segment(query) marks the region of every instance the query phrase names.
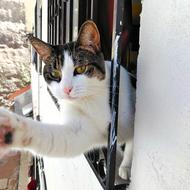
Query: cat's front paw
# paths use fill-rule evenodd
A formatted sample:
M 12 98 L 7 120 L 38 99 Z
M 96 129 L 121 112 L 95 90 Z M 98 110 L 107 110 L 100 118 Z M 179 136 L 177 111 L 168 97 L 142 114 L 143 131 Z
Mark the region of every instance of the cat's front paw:
M 120 165 L 119 170 L 119 175 L 122 179 L 129 180 L 130 180 L 130 174 L 131 168 L 125 165 Z
M 14 132 L 14 128 L 12 127 L 11 120 L 11 116 L 7 110 L 1 108 L 0 111 L 0 146 L 2 147 L 6 147 L 8 145 L 12 143 L 12 137 Z
M 8 111 L 8 110 L 1 108 L 0 111 L 0 148 L 3 149 L 3 148 L 5 149 L 14 147 L 19 148 L 24 146 L 29 143 L 30 143 L 31 139 L 28 135 L 28 133 L 27 124 L 26 124 L 24 119 L 16 114 L 13 113 Z

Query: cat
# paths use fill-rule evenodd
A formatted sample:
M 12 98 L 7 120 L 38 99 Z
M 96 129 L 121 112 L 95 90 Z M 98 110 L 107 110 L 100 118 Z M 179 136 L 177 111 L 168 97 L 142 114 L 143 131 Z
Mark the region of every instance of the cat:
M 2 108 L 0 110 L 0 144 L 1 150 L 26 150 L 36 154 L 53 157 L 72 157 L 80 154 L 95 148 L 106 146 L 108 137 L 108 127 L 111 120 L 111 112 L 109 103 L 110 75 L 111 62 L 105 61 L 100 45 L 100 35 L 96 24 L 92 21 L 87 21 L 81 26 L 77 40 L 63 45 L 50 45 L 31 35 L 27 36 L 35 50 L 39 55 L 45 64 L 43 71 L 43 75 L 48 87 L 52 93 L 59 101 L 62 120 L 60 125 L 54 124 L 47 124 L 17 115 Z M 127 71 L 121 66 L 119 105 L 118 143 L 122 144 L 126 141 L 124 158 L 119 169 L 119 175 L 125 179 L 129 178 L 132 158 L 133 136 L 133 130 L 135 106 L 135 93 L 130 81 Z

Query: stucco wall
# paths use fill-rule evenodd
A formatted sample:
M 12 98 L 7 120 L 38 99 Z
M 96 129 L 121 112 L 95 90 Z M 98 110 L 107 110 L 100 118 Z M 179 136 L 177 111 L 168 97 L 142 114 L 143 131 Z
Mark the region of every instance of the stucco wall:
M 132 182 L 129 190 L 190 190 L 190 0 L 144 0 L 141 18 L 140 47 L 138 62 L 137 104 L 136 107 L 135 135 L 134 156 L 132 171 Z

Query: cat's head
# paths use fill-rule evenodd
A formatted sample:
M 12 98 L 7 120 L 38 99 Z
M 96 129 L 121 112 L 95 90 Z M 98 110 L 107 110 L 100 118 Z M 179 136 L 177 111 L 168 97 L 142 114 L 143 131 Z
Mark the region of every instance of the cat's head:
M 59 99 L 71 99 L 69 100 L 84 98 L 92 96 L 104 91 L 105 79 L 105 67 L 104 58 L 100 46 L 100 35 L 96 25 L 93 21 L 87 21 L 81 26 L 77 40 L 74 42 L 67 43 L 63 45 L 56 45 L 54 46 L 46 43 L 33 36 L 29 36 L 29 39 L 33 47 L 39 55 L 45 64 L 43 71 L 44 78 L 48 85 L 53 95 Z

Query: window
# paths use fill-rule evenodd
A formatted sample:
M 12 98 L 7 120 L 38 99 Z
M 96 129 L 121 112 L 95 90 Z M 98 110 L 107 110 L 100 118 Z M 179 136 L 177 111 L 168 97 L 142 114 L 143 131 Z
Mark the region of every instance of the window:
M 106 60 L 112 60 L 112 69 L 111 86 L 119 86 L 120 63 L 131 73 L 131 80 L 135 86 L 136 67 L 137 57 L 139 46 L 139 16 L 141 9 L 140 0 L 131 0 L 127 1 L 123 0 L 118 1 L 116 0 L 54 0 L 48 0 L 48 35 L 48 42 L 55 45 L 58 44 L 63 44 L 69 41 L 72 41 L 76 39 L 78 31 L 83 22 L 89 19 L 91 19 L 95 21 L 99 29 L 101 37 L 101 46 Z M 110 95 L 110 105 L 112 109 L 114 119 L 109 128 L 108 149 L 104 148 L 100 150 L 92 151 L 86 154 L 86 158 L 102 186 L 105 190 L 120 189 L 125 189 L 127 184 L 115 184 L 115 162 L 116 156 L 117 134 L 117 128 L 118 100 L 119 88 L 112 88 Z M 118 44 L 118 51 L 117 55 L 113 55 L 114 45 L 114 40 L 117 35 L 119 37 Z M 42 17 L 37 17 L 35 30 L 38 31 L 42 21 L 38 21 Z M 36 32 L 36 36 L 41 37 L 40 33 Z M 57 103 L 55 98 L 53 98 L 56 104 Z M 40 9 L 41 10 L 36 12 L 44 11 Z M 41 69 L 37 71 L 41 71 Z

